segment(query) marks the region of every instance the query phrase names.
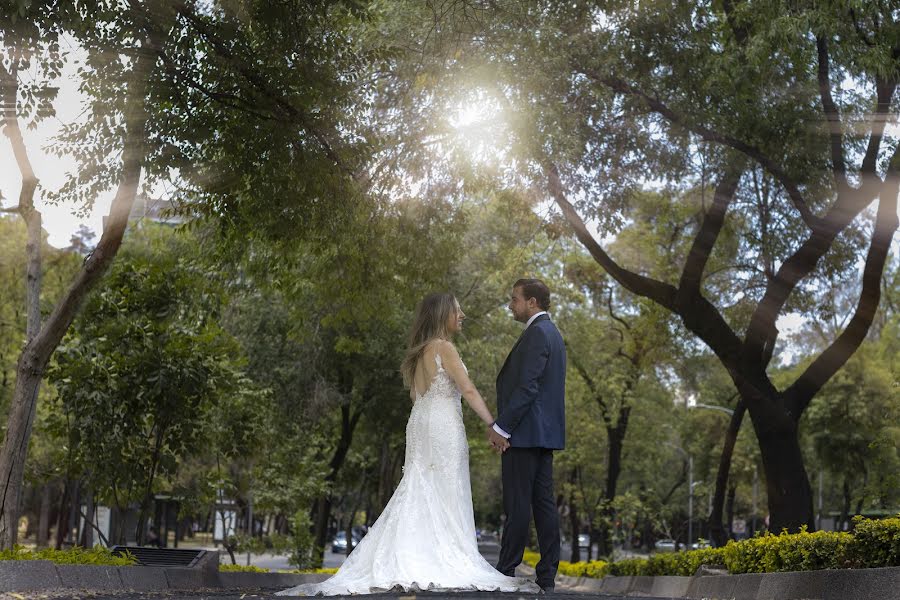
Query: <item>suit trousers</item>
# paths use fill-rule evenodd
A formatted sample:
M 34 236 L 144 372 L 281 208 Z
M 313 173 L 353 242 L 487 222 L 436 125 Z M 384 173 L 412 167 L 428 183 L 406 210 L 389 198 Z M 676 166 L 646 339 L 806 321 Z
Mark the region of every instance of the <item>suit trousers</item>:
M 504 452 L 501 458 L 501 471 L 503 490 L 503 502 L 506 519 L 503 530 L 497 570 L 508 576 L 513 576 L 516 568 L 521 562 L 528 539 L 530 522 L 533 513 L 541 559 L 536 566 L 536 583 L 543 588 L 553 587 L 560 559 L 560 537 L 559 518 L 555 500 L 552 469 L 553 465 L 553 450 L 542 448 L 523 448 L 511 447 Z

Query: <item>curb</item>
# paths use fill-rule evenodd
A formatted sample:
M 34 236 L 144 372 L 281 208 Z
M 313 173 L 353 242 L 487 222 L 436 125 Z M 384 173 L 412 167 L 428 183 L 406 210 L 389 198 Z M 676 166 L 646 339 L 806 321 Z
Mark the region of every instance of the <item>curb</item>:
M 650 597 L 692 600 L 900 600 L 900 567 L 881 567 L 883 568 L 829 570 L 756 574 L 684 576 L 623 576 L 598 579 L 557 575 L 557 586 L 574 592 L 631 597 Z
M 0 561 L 0 592 L 23 592 L 55 590 L 126 591 L 142 592 L 208 589 L 257 590 L 277 590 L 295 586 L 304 583 L 317 583 L 329 578 L 329 574 L 219 572 L 219 553 L 209 552 L 194 567 L 114 566 L 58 564 L 45 560 Z

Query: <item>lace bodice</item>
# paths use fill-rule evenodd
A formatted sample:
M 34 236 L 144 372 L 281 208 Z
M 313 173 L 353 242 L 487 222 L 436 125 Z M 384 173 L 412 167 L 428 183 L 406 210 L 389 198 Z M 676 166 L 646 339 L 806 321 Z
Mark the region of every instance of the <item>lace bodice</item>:
M 428 389 L 421 395 L 416 389 L 416 403 L 430 395 L 445 398 L 454 398 L 458 402 L 461 397 L 459 390 L 448 373 L 443 367 L 442 361 L 439 354 L 435 354 L 435 361 L 437 366 L 437 370 L 432 380 Z M 467 372 L 467 368 L 463 365 Z

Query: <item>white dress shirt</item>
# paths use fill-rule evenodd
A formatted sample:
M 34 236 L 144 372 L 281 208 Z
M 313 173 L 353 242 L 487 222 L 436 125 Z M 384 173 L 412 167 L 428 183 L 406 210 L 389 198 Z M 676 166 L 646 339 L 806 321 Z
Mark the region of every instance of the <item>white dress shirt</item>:
M 539 311 L 530 317 L 525 326 L 523 330 L 528 328 L 540 315 L 549 314 L 545 311 Z M 504 438 L 509 439 L 511 435 L 498 426 L 495 422 L 493 425 L 493 429 Z

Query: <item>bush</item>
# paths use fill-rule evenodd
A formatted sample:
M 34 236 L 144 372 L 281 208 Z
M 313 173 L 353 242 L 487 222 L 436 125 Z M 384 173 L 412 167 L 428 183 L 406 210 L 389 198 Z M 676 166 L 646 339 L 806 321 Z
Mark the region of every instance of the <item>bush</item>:
M 127 551 L 122 555 L 112 553 L 108 548 L 99 546 L 89 549 L 75 547 L 65 550 L 58 550 L 50 548 L 31 550 L 17 544 L 13 549 L 0 551 L 0 560 L 48 560 L 58 564 L 102 565 L 107 566 L 130 566 L 136 564 L 136 558 Z
M 854 533 L 821 531 L 813 533 L 803 531 L 795 534 L 783 533 L 779 535 L 767 534 L 737 542 L 731 541 L 723 548 L 707 548 L 678 553 L 655 554 L 648 558 L 634 558 L 608 563 L 601 561 L 570 563 L 561 560 L 559 574 L 579 577 L 680 575 L 693 576 L 701 565 L 724 566 L 732 574 L 851 568 L 867 568 L 900 566 L 900 515 L 892 518 L 877 520 L 854 517 Z M 541 559 L 538 553 L 525 550 L 524 563 L 534 566 Z
M 601 578 L 605 576 L 609 565 L 606 561 L 598 560 L 588 562 L 582 561 L 572 563 L 568 561 L 560 561 L 558 573 L 564 575 L 574 577 L 584 577 Z M 523 562 L 531 567 L 535 567 L 540 558 L 540 554 L 529 550 L 526 550 L 523 556 Z
M 843 568 L 848 566 L 848 552 L 854 540 L 853 535 L 845 532 L 832 532 L 822 531 L 810 533 L 804 531 L 796 534 L 783 533 L 779 535 L 768 534 L 762 535 L 739 542 L 729 541 L 724 550 L 725 556 L 725 564 L 730 573 L 758 573 L 792 571 L 801 571 Z
M 851 566 L 862 568 L 900 566 L 900 515 L 891 518 L 876 520 L 868 519 L 858 516 L 853 519 L 854 525 L 853 540 L 848 557 Z
M 224 572 L 243 572 L 264 573 L 268 573 L 269 569 L 251 565 L 220 564 L 219 571 Z
M 560 561 L 559 566 L 559 574 L 575 577 L 583 577 L 602 578 L 605 574 L 609 564 L 606 561 L 598 560 L 592 561 L 581 561 L 573 563 L 566 561 Z

